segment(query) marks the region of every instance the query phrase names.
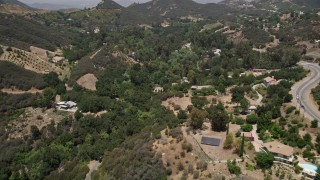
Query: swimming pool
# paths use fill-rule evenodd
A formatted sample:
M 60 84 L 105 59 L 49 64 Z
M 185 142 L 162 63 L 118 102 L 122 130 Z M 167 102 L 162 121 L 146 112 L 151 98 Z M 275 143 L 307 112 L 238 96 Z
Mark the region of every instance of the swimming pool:
M 303 164 L 301 163 L 299 164 L 301 168 L 302 167 L 304 169 L 313 171 L 317 171 L 317 166 L 312 164 Z

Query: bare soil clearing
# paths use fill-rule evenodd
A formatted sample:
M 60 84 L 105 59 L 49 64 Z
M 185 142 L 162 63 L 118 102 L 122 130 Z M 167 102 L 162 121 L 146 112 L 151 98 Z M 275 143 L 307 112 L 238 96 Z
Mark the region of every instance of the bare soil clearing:
M 77 84 L 87 89 L 94 91 L 96 91 L 96 82 L 99 80 L 94 76 L 96 75 L 91 74 L 87 74 L 83 76 L 77 80 Z
M 51 123 L 52 121 L 56 124 L 65 118 L 68 114 L 69 113 L 63 112 L 53 112 L 53 109 L 49 109 L 44 111 L 43 112 L 41 108 L 35 108 L 37 109 L 31 108 L 26 108 L 25 111 L 24 115 L 20 117 L 16 120 L 12 122 L 7 125 L 6 130 L 9 134 L 8 138 L 11 139 L 22 138 L 27 135 L 28 135 L 32 134 L 30 130 L 31 126 L 35 126 L 40 130 Z
M 2 91 L 0 92 L 2 92 L 10 94 L 26 94 L 30 93 L 31 94 L 42 93 L 42 90 L 39 90 L 35 88 L 31 88 L 30 90 L 26 91 L 21 90 L 14 88 L 4 88 L 0 90 Z

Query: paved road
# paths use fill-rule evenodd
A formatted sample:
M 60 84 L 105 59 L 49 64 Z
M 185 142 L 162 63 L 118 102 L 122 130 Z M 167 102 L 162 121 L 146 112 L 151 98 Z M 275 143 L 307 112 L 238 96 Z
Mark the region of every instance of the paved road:
M 318 85 L 320 81 L 320 69 L 319 65 L 311 63 L 301 62 L 302 63 L 298 63 L 311 71 L 311 74 L 300 82 L 295 85 L 292 89 L 292 93 L 294 98 L 294 103 L 301 107 L 301 110 L 304 111 L 305 115 L 306 116 L 310 118 L 312 119 L 310 120 L 316 119 L 320 121 L 320 113 L 316 106 L 314 104 L 313 100 L 310 96 L 311 90 L 312 89 Z

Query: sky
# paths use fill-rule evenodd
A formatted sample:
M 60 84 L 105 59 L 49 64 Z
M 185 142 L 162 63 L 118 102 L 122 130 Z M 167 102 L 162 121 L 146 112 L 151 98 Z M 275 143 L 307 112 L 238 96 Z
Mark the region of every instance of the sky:
M 28 4 L 39 3 L 43 3 L 54 4 L 70 6 L 78 8 L 81 7 L 93 7 L 97 5 L 101 0 L 19 0 L 22 2 Z M 147 0 L 113 0 L 116 2 L 124 6 L 128 6 L 130 4 L 134 2 L 141 3 L 149 1 Z M 200 3 L 217 2 L 222 1 L 220 0 L 194 0 Z

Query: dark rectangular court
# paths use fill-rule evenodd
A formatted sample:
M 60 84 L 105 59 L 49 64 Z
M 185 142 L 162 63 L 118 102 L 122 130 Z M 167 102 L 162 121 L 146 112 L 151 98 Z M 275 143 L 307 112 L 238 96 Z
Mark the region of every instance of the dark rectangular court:
M 203 144 L 213 146 L 219 146 L 220 144 L 220 139 L 209 137 L 207 137 L 203 136 L 201 140 L 201 144 Z

